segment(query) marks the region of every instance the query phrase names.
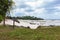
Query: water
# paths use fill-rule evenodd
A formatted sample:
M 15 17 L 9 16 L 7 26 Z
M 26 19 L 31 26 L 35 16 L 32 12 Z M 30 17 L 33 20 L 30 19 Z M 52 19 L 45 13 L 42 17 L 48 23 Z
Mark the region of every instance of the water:
M 60 20 L 18 20 L 20 23 L 15 22 L 15 25 L 21 27 L 19 26 L 30 27 L 31 29 L 35 29 L 39 26 L 48 26 L 52 25 L 56 26 L 60 26 Z M 9 19 L 8 19 L 5 21 L 6 25 L 13 25 L 13 21 Z M 2 21 L 1 25 L 3 23 Z

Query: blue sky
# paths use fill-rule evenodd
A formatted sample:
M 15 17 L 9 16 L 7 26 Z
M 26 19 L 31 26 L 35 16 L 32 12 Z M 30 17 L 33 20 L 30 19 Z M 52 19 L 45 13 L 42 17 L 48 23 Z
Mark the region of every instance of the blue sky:
M 33 16 L 42 18 L 47 19 L 60 19 L 60 0 L 13 0 L 15 3 L 15 7 L 12 8 L 15 8 L 11 11 L 11 15 L 14 16 Z

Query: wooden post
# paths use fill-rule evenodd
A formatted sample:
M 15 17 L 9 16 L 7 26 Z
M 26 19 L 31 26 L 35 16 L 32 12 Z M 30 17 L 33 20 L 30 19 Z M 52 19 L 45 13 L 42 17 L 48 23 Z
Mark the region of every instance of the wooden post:
M 13 30 L 15 26 L 15 21 L 13 19 Z
M 13 16 L 13 30 L 15 26 L 15 18 Z

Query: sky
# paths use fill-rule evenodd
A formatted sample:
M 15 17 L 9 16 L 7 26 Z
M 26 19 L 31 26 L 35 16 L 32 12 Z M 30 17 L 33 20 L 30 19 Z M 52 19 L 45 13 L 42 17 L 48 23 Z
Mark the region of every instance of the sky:
M 15 3 L 15 5 L 13 5 L 13 10 L 11 10 L 11 15 L 14 16 L 33 16 L 45 19 L 60 19 L 60 0 L 13 0 Z

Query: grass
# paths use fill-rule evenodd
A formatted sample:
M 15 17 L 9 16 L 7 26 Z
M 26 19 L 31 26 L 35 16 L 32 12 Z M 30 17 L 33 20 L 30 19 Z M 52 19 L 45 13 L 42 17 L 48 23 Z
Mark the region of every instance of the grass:
M 35 29 L 35 30 L 27 28 L 17 28 L 16 26 L 14 30 L 12 27 L 7 26 L 3 27 L 5 26 L 0 26 L 0 40 L 60 40 L 60 27 L 56 27 L 48 28 L 43 28 L 43 27 Z

